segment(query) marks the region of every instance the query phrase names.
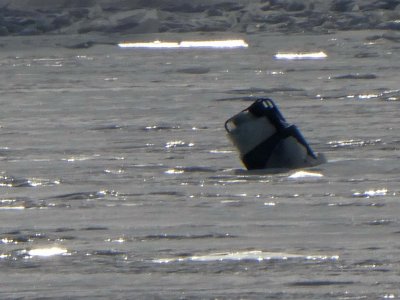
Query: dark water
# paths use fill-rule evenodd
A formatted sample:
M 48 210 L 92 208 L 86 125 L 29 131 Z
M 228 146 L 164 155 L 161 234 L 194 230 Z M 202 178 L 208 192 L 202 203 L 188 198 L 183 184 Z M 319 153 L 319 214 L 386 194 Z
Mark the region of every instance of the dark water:
M 337 35 L 305 36 L 248 36 L 249 49 L 231 50 L 124 50 L 111 46 L 99 46 L 82 50 L 68 50 L 56 47 L 3 49 L 1 53 L 0 168 L 0 299 L 215 299 L 395 299 L 399 297 L 400 252 L 399 161 L 399 44 L 393 39 L 378 36 L 380 32 L 349 32 Z M 325 153 L 329 162 L 311 169 L 271 174 L 245 171 L 224 132 L 223 121 L 248 106 L 256 96 L 272 96 L 288 120 L 298 125 L 314 150 Z M 326 52 L 328 58 L 316 60 L 274 60 L 276 52 Z

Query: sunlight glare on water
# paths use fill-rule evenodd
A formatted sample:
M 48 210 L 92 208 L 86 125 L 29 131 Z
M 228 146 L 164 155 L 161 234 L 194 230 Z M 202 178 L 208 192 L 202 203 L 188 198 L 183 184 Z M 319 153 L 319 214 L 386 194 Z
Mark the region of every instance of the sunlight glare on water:
M 49 257 L 59 255 L 65 255 L 68 253 L 66 249 L 61 248 L 57 247 L 52 247 L 50 248 L 41 248 L 33 249 L 28 251 L 28 255 L 32 257 L 38 256 L 39 257 Z
M 158 49 L 191 48 L 213 48 L 217 49 L 230 48 L 248 48 L 248 44 L 244 40 L 240 40 L 236 39 L 237 40 L 219 40 L 197 41 L 193 41 L 171 42 L 166 42 L 157 40 L 152 42 L 124 42 L 117 45 L 121 48 L 149 48 Z
M 297 171 L 289 176 L 288 178 L 291 179 L 309 178 L 319 178 L 323 177 L 323 174 L 315 172 L 305 171 Z
M 276 260 L 300 259 L 311 260 L 338 260 L 340 256 L 329 256 L 307 255 L 296 254 L 286 253 L 281 253 L 267 252 L 259 250 L 254 250 L 250 251 L 225 252 L 217 253 L 213 253 L 202 255 L 197 255 L 188 257 L 166 258 L 156 259 L 152 261 L 155 263 L 162 263 L 185 262 L 207 262 L 230 261 L 239 261 L 246 260 L 253 261 Z
M 275 59 L 282 60 L 297 60 L 316 59 L 324 59 L 328 57 L 328 55 L 322 51 L 319 52 L 297 53 L 284 52 L 275 54 Z

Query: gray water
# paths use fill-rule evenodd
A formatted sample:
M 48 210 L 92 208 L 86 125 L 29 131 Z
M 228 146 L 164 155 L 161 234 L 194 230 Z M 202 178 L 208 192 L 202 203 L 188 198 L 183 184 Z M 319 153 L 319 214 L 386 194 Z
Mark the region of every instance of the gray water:
M 399 219 L 400 126 L 398 121 L 400 93 L 398 78 L 400 59 L 398 39 L 388 36 L 378 37 L 382 32 L 349 32 L 334 35 L 308 36 L 246 35 L 249 49 L 215 50 L 184 49 L 176 50 L 128 50 L 109 45 L 99 45 L 89 49 L 75 50 L 39 45 L 35 37 L 7 38 L 0 53 L 1 79 L 0 142 L 0 298 L 5 299 L 304 299 L 397 299 L 400 295 Z M 273 98 L 288 121 L 297 125 L 314 150 L 325 154 L 329 162 L 314 168 L 275 173 L 245 171 L 235 150 L 225 136 L 224 121 L 246 107 L 259 95 Z M 292 51 L 324 51 L 328 58 L 316 60 L 276 60 L 275 53 Z

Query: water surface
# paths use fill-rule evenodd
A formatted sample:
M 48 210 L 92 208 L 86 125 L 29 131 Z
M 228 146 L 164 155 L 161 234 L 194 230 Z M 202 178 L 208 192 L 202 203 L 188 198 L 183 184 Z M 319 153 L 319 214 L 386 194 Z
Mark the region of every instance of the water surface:
M 398 113 L 400 92 L 398 86 L 399 44 L 375 32 L 349 32 L 335 35 L 295 36 L 252 35 L 246 37 L 247 49 L 121 49 L 116 46 L 100 45 L 87 49 L 76 50 L 48 46 L 48 38 L 38 47 L 36 37 L 9 38 L 0 55 L 1 74 L 0 147 L 0 265 L 1 299 L 127 298 L 198 299 L 210 298 L 249 299 L 393 299 L 399 297 L 399 203 L 399 130 Z M 247 106 L 259 95 L 273 98 L 287 119 L 298 126 L 315 151 L 326 153 L 328 163 L 309 169 L 274 173 L 245 171 L 224 132 L 224 121 Z M 319 59 L 277 59 L 277 53 L 321 53 L 327 54 Z

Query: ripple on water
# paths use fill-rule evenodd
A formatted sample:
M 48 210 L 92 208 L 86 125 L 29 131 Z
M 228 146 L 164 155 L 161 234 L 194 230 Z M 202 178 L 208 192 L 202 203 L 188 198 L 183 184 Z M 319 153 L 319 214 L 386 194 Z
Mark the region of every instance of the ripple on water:
M 142 241 L 147 241 L 168 240 L 187 240 L 216 239 L 221 239 L 232 238 L 236 237 L 232 235 L 227 233 L 228 234 L 221 234 L 215 233 L 217 234 L 197 234 L 199 235 L 193 234 L 182 235 L 172 234 L 162 234 L 148 235 L 141 237 L 136 237 L 135 239 Z
M 160 125 L 149 125 L 142 128 L 142 130 L 147 131 L 167 131 L 180 130 L 181 128 L 181 126 L 179 125 L 171 125 L 167 124 L 163 125 L 159 124 Z
M 52 199 L 67 200 L 84 200 L 99 199 L 103 199 L 108 197 L 113 199 L 118 198 L 119 193 L 115 191 L 103 190 L 101 191 L 82 192 L 63 194 L 51 197 Z
M 50 246 L 48 247 L 42 247 L 27 249 L 20 249 L 14 250 L 0 254 L 0 259 L 16 260 L 21 260 L 25 261 L 29 259 L 38 258 L 48 258 L 58 256 L 68 256 L 72 254 L 66 249 L 61 247 L 55 246 Z
M 276 87 L 267 89 L 263 88 L 256 88 L 254 87 L 246 89 L 237 89 L 229 91 L 226 92 L 228 93 L 235 94 L 252 95 L 252 97 L 242 100 L 254 100 L 253 95 L 258 95 L 262 96 L 269 95 L 276 93 L 287 92 L 304 92 L 304 89 L 301 89 L 288 86 L 283 86 L 279 87 Z M 221 99 L 218 101 L 224 100 L 226 99 Z
M 338 286 L 352 285 L 356 282 L 352 281 L 343 281 L 323 280 L 310 280 L 308 281 L 296 281 L 292 283 L 289 283 L 290 286 L 305 287 L 316 287 L 327 286 L 340 285 Z
M 59 180 L 53 180 L 41 178 L 19 178 L 11 176 L 6 175 L 2 174 L 4 175 L 0 175 L 0 186 L 5 187 L 29 187 L 48 186 L 52 186 L 60 184 L 62 182 Z
M 361 202 L 340 202 L 338 203 L 329 203 L 328 206 L 337 207 L 345 207 L 343 208 L 352 207 L 365 207 L 380 208 L 385 206 L 385 204 L 384 203 L 366 202 L 367 203 Z
M 55 207 L 62 208 L 66 207 L 66 205 L 61 203 L 55 204 L 56 203 L 51 203 L 45 200 L 37 199 L 33 199 L 25 197 L 16 197 L 18 198 L 13 198 L 1 199 L 0 202 L 0 210 L 15 210 L 34 209 L 54 208 Z
M 1 237 L 0 244 L 13 245 L 15 245 L 23 243 L 27 243 L 33 241 L 33 240 L 30 236 L 22 234 L 23 233 L 18 232 L 17 233 L 11 234 L 2 234 Z
M 365 225 L 380 226 L 386 226 L 396 224 L 396 226 L 399 222 L 397 220 L 385 219 L 375 219 L 377 220 L 373 220 L 365 223 L 367 224 Z
M 63 230 L 74 231 L 74 229 L 56 229 L 52 232 L 48 232 L 46 233 L 37 231 L 27 230 L 20 230 L 2 233 L 0 235 L 0 244 L 17 245 L 27 243 L 31 244 L 32 243 L 41 242 L 39 243 L 48 242 L 53 242 L 57 243 L 61 242 L 65 240 L 73 240 L 77 237 L 74 235 L 65 235 Z
M 164 172 L 167 174 L 174 174 L 193 173 L 214 173 L 219 170 L 218 169 L 210 167 L 196 166 L 176 166 L 176 167 L 168 169 L 168 170 Z
M 354 198 L 355 197 L 368 198 L 374 197 L 385 196 L 388 194 L 388 190 L 385 188 L 381 188 L 383 189 L 377 189 L 375 190 L 373 189 L 362 192 L 357 192 L 353 193 Z
M 377 77 L 377 75 L 373 74 L 366 74 L 354 73 L 356 74 L 351 74 L 339 75 L 331 77 L 332 79 L 341 80 L 356 79 L 360 80 L 371 79 L 376 79 Z
M 96 131 L 103 131 L 114 130 L 118 130 L 123 128 L 123 126 L 116 124 L 105 124 L 107 125 L 102 125 L 96 126 L 91 128 L 91 130 Z
M 155 263 L 166 264 L 172 263 L 189 262 L 203 262 L 242 261 L 255 261 L 259 262 L 264 261 L 278 261 L 295 260 L 328 261 L 336 261 L 340 258 L 337 256 L 311 255 L 295 254 L 280 252 L 267 252 L 259 250 L 251 250 L 249 251 L 242 251 L 222 252 L 203 254 L 186 256 L 184 257 L 160 258 L 151 260 Z
M 178 73 L 189 74 L 193 74 L 197 75 L 202 74 L 206 74 L 210 72 L 210 68 L 202 66 L 192 66 L 194 67 L 189 67 L 177 70 L 176 72 Z
M 96 250 L 91 253 L 91 255 L 104 256 L 117 256 L 126 255 L 126 252 L 110 249 L 106 249 L 108 250 Z

